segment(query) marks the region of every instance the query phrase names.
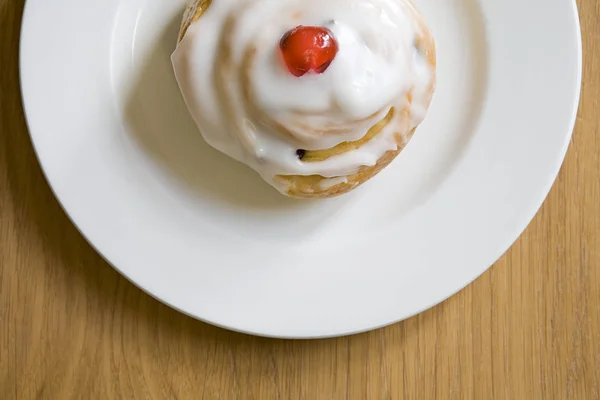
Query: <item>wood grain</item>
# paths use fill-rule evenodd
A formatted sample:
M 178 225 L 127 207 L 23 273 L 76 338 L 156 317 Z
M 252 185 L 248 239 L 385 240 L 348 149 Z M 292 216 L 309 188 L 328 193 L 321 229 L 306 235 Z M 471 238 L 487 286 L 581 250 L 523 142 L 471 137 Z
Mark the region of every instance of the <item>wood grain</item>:
M 269 340 L 228 332 L 185 317 L 150 298 L 118 275 L 85 242 L 66 217 L 47 186 L 32 149 L 21 108 L 17 61 L 20 22 L 24 0 L 0 0 L 0 399 L 438 399 L 600 399 L 600 104 L 600 3 L 595 0 L 580 0 L 585 54 L 582 97 L 576 130 L 564 165 L 550 195 L 531 225 L 506 255 L 474 283 L 444 303 L 409 320 L 373 332 L 337 339 L 313 341 Z

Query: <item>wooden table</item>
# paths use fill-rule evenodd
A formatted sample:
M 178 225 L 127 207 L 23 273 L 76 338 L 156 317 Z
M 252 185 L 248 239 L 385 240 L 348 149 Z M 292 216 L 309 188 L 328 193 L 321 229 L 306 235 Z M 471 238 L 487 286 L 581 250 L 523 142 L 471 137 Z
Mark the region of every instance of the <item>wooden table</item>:
M 470 286 L 440 305 L 409 320 L 372 332 L 346 338 L 312 341 L 269 340 L 228 332 L 188 318 L 157 302 L 126 281 L 95 253 L 71 224 L 48 188 L 33 152 L 20 103 L 17 58 L 21 14 L 24 0 L 0 0 L 0 399 L 261 399 L 552 399 L 600 399 L 600 3 L 596 0 L 580 0 L 584 43 L 584 83 L 576 131 L 560 175 L 542 209 L 520 239 L 498 263 Z

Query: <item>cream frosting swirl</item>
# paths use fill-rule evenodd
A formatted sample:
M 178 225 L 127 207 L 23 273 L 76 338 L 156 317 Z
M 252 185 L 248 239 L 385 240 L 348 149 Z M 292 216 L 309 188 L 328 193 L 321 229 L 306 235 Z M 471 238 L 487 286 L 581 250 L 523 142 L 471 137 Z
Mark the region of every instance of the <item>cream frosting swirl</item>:
M 424 25 L 419 23 L 420 16 L 408 0 L 214 0 L 199 20 L 190 26 L 172 56 L 176 77 L 189 110 L 206 141 L 213 147 L 256 170 L 272 185 L 283 191 L 275 178 L 279 175 L 318 175 L 328 178 L 343 177 L 357 172 L 360 167 L 373 165 L 388 151 L 397 149 L 399 135 L 404 137 L 424 119 L 429 102 L 434 71 L 416 45 Z M 280 38 L 288 31 L 299 25 L 326 27 L 332 32 L 340 47 L 336 57 L 324 73 L 295 77 L 285 68 L 279 49 Z M 379 133 L 358 148 L 314 162 L 303 162 L 297 155 L 298 149 L 309 150 L 329 149 L 341 143 L 359 140 L 378 122 L 387 117 L 392 118 Z

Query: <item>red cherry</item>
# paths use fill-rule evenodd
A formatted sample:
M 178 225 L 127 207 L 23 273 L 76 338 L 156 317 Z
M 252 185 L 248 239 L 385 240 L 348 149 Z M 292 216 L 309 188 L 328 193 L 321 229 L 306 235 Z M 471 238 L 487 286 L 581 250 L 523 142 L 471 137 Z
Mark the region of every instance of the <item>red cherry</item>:
M 310 71 L 318 73 L 323 73 L 329 66 L 335 57 L 338 51 L 338 44 L 330 30 L 323 27 L 303 26 L 299 26 L 285 33 L 280 41 L 280 48 L 285 62 L 289 70 L 294 76 L 299 77 Z

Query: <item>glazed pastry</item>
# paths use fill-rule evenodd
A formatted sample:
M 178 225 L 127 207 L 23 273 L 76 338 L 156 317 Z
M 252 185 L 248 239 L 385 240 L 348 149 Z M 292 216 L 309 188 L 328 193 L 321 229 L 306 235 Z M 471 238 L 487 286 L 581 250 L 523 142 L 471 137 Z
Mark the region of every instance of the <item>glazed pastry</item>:
M 285 195 L 300 198 L 328 198 L 350 191 L 375 175 L 390 163 L 405 146 L 426 115 L 435 87 L 435 47 L 433 38 L 422 16 L 408 0 L 196 0 L 187 7 L 180 32 L 179 42 L 172 59 L 177 80 L 188 108 L 206 141 L 213 147 L 256 170 L 265 180 Z

